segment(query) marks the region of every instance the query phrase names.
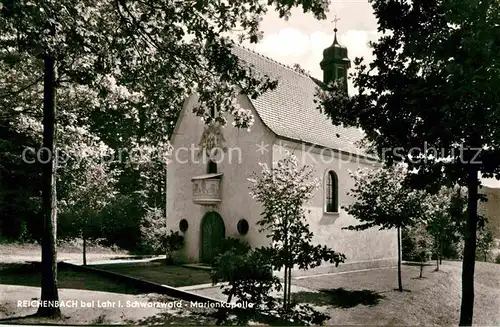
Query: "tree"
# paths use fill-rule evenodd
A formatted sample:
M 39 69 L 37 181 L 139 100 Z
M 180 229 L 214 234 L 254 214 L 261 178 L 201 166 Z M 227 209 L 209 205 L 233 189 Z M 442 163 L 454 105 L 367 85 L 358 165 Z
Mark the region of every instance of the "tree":
M 225 123 L 224 114 L 232 114 L 238 123 L 236 127 L 248 127 L 252 119 L 251 112 L 240 108 L 234 100 L 241 90 L 254 97 L 277 84 L 238 65 L 238 60 L 230 51 L 231 42 L 224 35 L 236 27 L 241 27 L 241 39 L 248 38 L 253 43 L 259 39 L 259 21 L 267 9 L 266 4 L 253 0 L 238 2 L 209 2 L 200 0 L 180 1 L 141 1 L 115 0 L 82 2 L 74 0 L 28 1 L 4 1 L 0 2 L 1 64 L 0 102 L 3 117 L 37 111 L 39 100 L 43 101 L 43 140 L 44 152 L 42 176 L 42 210 L 44 218 L 42 249 L 42 302 L 58 300 L 57 283 L 56 242 L 57 206 L 55 160 L 56 138 L 56 106 L 57 94 L 70 87 L 76 96 L 90 100 L 78 112 L 81 120 L 98 111 L 109 112 L 103 117 L 113 117 L 118 108 L 136 122 L 138 127 L 137 144 L 158 143 L 147 136 L 147 130 L 154 130 L 155 123 L 179 110 L 178 104 L 189 94 L 198 93 L 200 102 L 193 112 L 207 121 L 212 119 Z M 324 18 L 327 2 L 320 0 L 303 2 L 297 1 L 271 0 L 267 5 L 274 5 L 281 17 L 289 17 L 291 7 L 301 6 L 305 12 L 311 12 L 318 18 Z M 45 316 L 60 315 L 60 309 L 39 307 L 39 314 Z M 219 117 L 209 117 L 212 107 L 218 108 Z
M 95 154 L 87 158 L 79 158 L 78 162 L 73 165 L 72 169 L 64 169 L 63 176 L 71 179 L 67 175 L 72 174 L 75 179 L 62 202 L 61 209 L 62 214 L 68 214 L 73 220 L 74 227 L 78 230 L 83 242 L 83 265 L 87 265 L 86 251 L 87 241 L 90 239 L 95 239 L 102 236 L 100 232 L 101 226 L 100 218 L 105 207 L 111 202 L 114 197 L 114 189 L 115 179 L 107 164 L 93 161 L 100 158 Z M 98 228 L 98 232 L 94 231 Z
M 321 324 L 329 317 L 307 305 L 294 303 L 291 297 L 291 274 L 293 267 L 305 270 L 319 266 L 325 261 L 337 264 L 345 261 L 345 256 L 321 245 L 312 245 L 313 234 L 309 230 L 303 206 L 312 196 L 313 191 L 317 188 L 317 180 L 312 178 L 312 169 L 308 166 L 299 166 L 296 156 L 289 154 L 283 159 L 279 160 L 272 169 L 263 163 L 261 174 L 249 177 L 251 193 L 263 206 L 262 219 L 256 223 L 270 240 L 270 245 L 252 249 L 246 244 L 230 238 L 224 243 L 221 255 L 216 258 L 212 275 L 214 284 L 221 281 L 228 282 L 228 285 L 221 286 L 229 301 L 235 296 L 237 303 L 252 303 L 253 307 L 238 314 L 238 323 L 247 324 L 250 319 L 264 320 L 275 319 L 274 323 L 313 324 Z M 273 275 L 273 270 L 283 271 L 283 284 L 278 277 Z M 272 293 L 283 291 L 283 298 L 280 302 Z
M 269 254 L 269 260 L 274 270 L 284 270 L 284 288 L 283 309 L 287 309 L 291 303 L 291 272 L 294 267 L 306 270 L 318 266 L 324 261 L 328 261 L 337 265 L 345 260 L 345 256 L 332 250 L 325 246 L 311 244 L 314 235 L 309 229 L 303 206 L 312 196 L 313 192 L 318 186 L 317 180 L 311 177 L 313 172 L 310 166 L 299 166 L 297 159 L 294 155 L 288 154 L 285 158 L 278 161 L 275 167 L 270 168 L 263 164 L 261 175 L 251 178 L 251 195 L 261 203 L 263 208 L 262 219 L 256 223 L 261 227 L 259 231 L 265 233 L 270 240 L 271 245 L 263 249 Z
M 149 208 L 141 223 L 140 232 L 141 230 L 141 250 L 146 251 L 149 253 L 158 255 L 161 254 L 166 254 L 165 264 L 173 264 L 173 258 L 172 256 L 174 252 L 181 249 L 184 244 L 184 237 L 177 232 L 167 231 L 166 220 L 163 209 L 157 208 Z
M 40 210 L 40 185 L 41 183 L 38 166 L 27 164 L 23 159 L 23 151 L 25 146 L 35 146 L 36 139 L 30 134 L 18 129 L 18 122 L 9 121 L 0 116 L 0 223 L 2 227 L 0 233 L 2 239 L 23 241 L 36 240 L 40 239 L 39 229 L 36 224 L 37 216 L 36 212 Z M 33 160 L 34 155 L 27 155 L 25 160 L 29 161 Z
M 500 81 L 500 30 L 498 24 L 500 20 L 500 7 L 497 0 L 472 1 L 450 0 L 425 3 L 418 1 L 391 1 L 373 0 L 371 3 L 378 21 L 378 31 L 382 33 L 378 41 L 371 44 L 375 58 L 369 65 L 364 64 L 362 59 L 355 59 L 356 70 L 352 77 L 357 91 L 352 97 L 346 97 L 339 87 L 334 86 L 322 94 L 323 109 L 331 118 L 333 123 L 361 127 L 379 155 L 388 164 L 402 160 L 418 172 L 413 180 L 414 186 L 426 187 L 437 191 L 441 185 L 453 185 L 457 183 L 468 188 L 468 203 L 462 275 L 462 291 L 460 325 L 471 325 L 473 316 L 476 231 L 479 219 L 477 214 L 478 200 L 478 171 L 483 176 L 500 178 L 500 150 L 498 145 L 500 138 L 500 95 L 496 90 Z
M 297 72 L 301 74 L 310 75 L 310 72 L 306 71 L 305 69 L 300 66 L 300 64 L 296 63 L 292 65 L 292 69 Z
M 215 258 L 211 274 L 212 280 L 214 285 L 220 282 L 227 282 L 229 286 L 221 286 L 223 294 L 228 296 L 227 302 L 231 302 L 234 297 L 237 303 L 252 303 L 251 307 L 237 315 L 237 324 L 248 324 L 249 320 L 254 319 L 258 316 L 259 312 L 266 312 L 270 313 L 276 310 L 278 306 L 272 294 L 273 289 L 281 290 L 281 284 L 278 277 L 273 275 L 273 271 L 272 266 L 265 252 L 257 249 L 251 249 L 249 244 L 238 239 L 228 238 L 222 244 L 220 254 Z M 228 319 L 227 313 L 222 312 L 219 319 L 222 322 Z
M 423 278 L 423 269 L 425 264 L 428 260 L 433 247 L 433 239 L 428 233 L 427 227 L 425 222 L 420 222 L 413 226 L 408 229 L 409 233 L 409 237 L 413 239 L 414 246 L 413 253 L 410 254 L 412 258 L 420 263 L 420 271 L 419 278 Z
M 432 236 L 434 240 L 436 259 L 436 270 L 439 270 L 439 265 L 442 259 L 443 244 L 452 244 L 458 242 L 463 228 L 464 210 L 464 197 L 461 186 L 452 188 L 442 187 L 437 194 L 432 195 L 428 195 L 424 202 L 425 218 L 427 226 L 427 232 Z
M 360 231 L 377 226 L 381 229 L 397 228 L 398 246 L 398 288 L 400 292 L 403 292 L 401 266 L 401 230 L 405 227 L 410 227 L 423 219 L 423 213 L 421 203 L 424 197 L 424 193 L 416 190 L 411 190 L 405 187 L 404 182 L 407 174 L 403 167 L 390 167 L 370 170 L 366 168 L 358 170 L 350 175 L 354 180 L 354 187 L 348 194 L 354 198 L 354 202 L 350 205 L 343 207 L 349 214 L 360 220 L 361 224 L 346 227 L 346 229 Z
M 486 224 L 484 226 L 479 229 L 477 237 L 477 252 L 478 256 L 483 259 L 484 262 L 487 262 L 490 255 L 490 252 L 494 245 L 494 241 L 493 234 L 490 227 Z

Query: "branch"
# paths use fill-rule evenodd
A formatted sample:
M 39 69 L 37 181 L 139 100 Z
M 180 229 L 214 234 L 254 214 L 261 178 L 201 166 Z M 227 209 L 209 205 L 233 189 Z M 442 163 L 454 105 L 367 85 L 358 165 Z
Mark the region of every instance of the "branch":
M 19 94 L 29 89 L 38 83 L 43 79 L 44 75 L 41 75 L 33 82 L 26 86 L 21 88 L 18 90 L 10 92 L 0 95 L 0 99 L 6 98 L 10 96 L 14 96 Z
M 368 223 L 357 225 L 352 225 L 345 227 L 342 228 L 342 230 L 349 230 L 360 231 L 368 229 L 372 227 L 377 226 L 377 224 L 373 222 L 369 223 Z

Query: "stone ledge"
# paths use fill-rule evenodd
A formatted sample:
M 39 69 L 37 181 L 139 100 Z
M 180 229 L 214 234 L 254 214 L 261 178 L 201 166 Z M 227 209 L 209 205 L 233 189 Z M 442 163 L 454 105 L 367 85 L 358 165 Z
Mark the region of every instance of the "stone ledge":
M 207 265 L 197 263 L 194 263 L 190 264 L 184 264 L 181 266 L 188 268 L 195 269 L 208 270 L 212 270 L 212 267 Z

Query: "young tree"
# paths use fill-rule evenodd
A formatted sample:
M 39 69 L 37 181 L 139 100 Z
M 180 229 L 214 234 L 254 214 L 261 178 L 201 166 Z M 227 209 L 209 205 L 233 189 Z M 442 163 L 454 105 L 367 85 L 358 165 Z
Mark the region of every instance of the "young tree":
M 494 241 L 493 234 L 490 227 L 486 224 L 478 230 L 477 241 L 477 253 L 484 262 L 488 262 L 488 259 L 490 255 L 491 251 L 494 246 Z
M 355 201 L 350 205 L 342 208 L 362 222 L 358 225 L 345 227 L 346 229 L 360 231 L 377 226 L 381 229 L 389 229 L 396 228 L 398 240 L 398 288 L 400 292 L 403 292 L 401 266 L 401 232 L 402 228 L 411 226 L 422 220 L 423 216 L 423 212 L 421 204 L 424 197 L 424 192 L 415 190 L 411 190 L 405 187 L 404 182 L 407 174 L 404 168 L 400 167 L 391 167 L 371 170 L 367 169 L 359 169 L 350 175 L 354 180 L 354 187 L 348 194 L 353 197 Z
M 61 211 L 74 219 L 74 226 L 78 230 L 83 242 L 83 247 L 82 251 L 83 259 L 83 265 L 87 265 L 87 260 L 86 253 L 88 240 L 100 237 L 102 235 L 96 229 L 100 230 L 101 226 L 99 219 L 103 209 L 110 203 L 114 196 L 114 190 L 115 178 L 106 163 L 100 162 L 95 162 L 95 158 L 79 158 L 78 163 L 71 169 L 64 170 L 63 176 L 73 181 L 61 206 Z M 70 174 L 74 175 L 71 177 L 67 176 Z
M 472 325 L 474 294 L 474 279 L 478 197 L 478 171 L 485 177 L 500 177 L 500 95 L 496 90 L 500 82 L 500 7 L 497 0 L 472 1 L 452 0 L 430 2 L 373 0 L 371 3 L 378 21 L 378 31 L 384 34 L 372 45 L 375 60 L 367 66 L 360 58 L 355 60 L 356 70 L 353 76 L 353 82 L 358 92 L 350 99 L 336 86 L 322 94 L 324 111 L 332 118 L 333 123 L 361 127 L 374 145 L 381 158 L 390 164 L 396 161 L 405 161 L 410 169 L 417 168 L 415 185 L 437 189 L 444 184 L 450 186 L 457 183 L 468 188 L 468 203 L 462 275 L 462 289 L 460 325 Z
M 55 160 L 57 118 L 56 111 L 57 94 L 67 87 L 73 87 L 77 95 L 94 100 L 79 111 L 83 119 L 95 111 L 112 112 L 119 108 L 135 119 L 139 128 L 138 143 L 147 142 L 146 130 L 165 117 L 171 117 L 170 112 L 179 110 L 177 106 L 188 94 L 197 93 L 200 101 L 194 112 L 206 121 L 210 118 L 225 123 L 225 113 L 234 116 L 239 126 L 246 128 L 251 120 L 251 112 L 240 108 L 233 99 L 242 91 L 254 97 L 270 88 L 277 83 L 241 67 L 230 51 L 231 42 L 223 35 L 240 26 L 241 39 L 247 38 L 254 43 L 260 38 L 259 23 L 268 6 L 274 5 L 281 17 L 289 17 L 291 7 L 301 6 L 305 12 L 311 12 L 318 18 L 324 18 L 328 2 L 323 0 L 303 1 L 272 0 L 265 3 L 255 0 L 235 2 L 213 2 L 201 0 L 175 1 L 104 0 L 83 2 L 74 0 L 24 1 L 0 1 L 0 79 L 0 103 L 3 115 L 12 116 L 36 110 L 41 100 L 43 104 L 43 143 L 44 149 L 42 180 L 42 209 L 44 220 L 42 247 L 42 301 L 58 301 L 56 254 L 56 230 L 57 208 Z M 45 316 L 60 315 L 59 308 L 39 307 L 39 314 Z M 209 117 L 212 107 L 218 108 L 219 117 Z
M 278 305 L 272 294 L 273 289 L 281 290 L 281 284 L 278 277 L 273 275 L 273 271 L 272 266 L 265 252 L 258 249 L 251 249 L 250 245 L 237 239 L 229 238 L 223 242 L 220 255 L 215 258 L 211 275 L 213 283 L 227 282 L 228 286 L 221 286 L 222 293 L 228 296 L 227 302 L 231 302 L 234 298 L 237 303 L 251 303 L 251 307 L 237 315 L 238 325 L 243 324 L 248 324 L 249 320 L 257 318 L 260 312 L 266 312 L 270 313 L 278 309 Z M 222 322 L 228 319 L 227 314 L 221 314 L 220 320 Z
M 314 235 L 309 229 L 305 214 L 304 204 L 311 199 L 313 192 L 318 186 L 317 180 L 312 177 L 313 170 L 310 166 L 300 166 L 295 156 L 288 154 L 285 158 L 278 161 L 275 167 L 270 168 L 263 164 L 261 175 L 248 179 L 251 183 L 251 193 L 263 206 L 262 218 L 258 223 L 261 232 L 265 233 L 271 242 L 271 246 L 263 248 L 269 255 L 269 261 L 275 270 L 284 270 L 284 288 L 283 309 L 287 309 L 291 303 L 291 272 L 294 267 L 306 270 L 318 266 L 324 261 L 328 261 L 337 265 L 345 260 L 345 256 L 332 250 L 325 246 L 311 244 Z
M 452 188 L 442 187 L 437 194 L 427 196 L 424 202 L 425 218 L 427 226 L 427 231 L 433 238 L 433 242 L 435 246 L 436 262 L 436 271 L 438 271 L 442 258 L 443 244 L 452 244 L 458 242 L 461 236 L 461 232 L 463 228 L 464 208 L 464 198 L 461 187 L 456 187 Z
M 409 236 L 413 241 L 414 246 L 413 251 L 414 252 L 409 255 L 420 263 L 420 271 L 419 278 L 423 278 L 423 272 L 424 266 L 428 259 L 433 247 L 433 241 L 432 237 L 428 234 L 427 227 L 425 222 L 421 222 L 409 228 L 408 227 Z
M 307 305 L 293 303 L 291 296 L 291 274 L 293 267 L 306 270 L 320 265 L 325 261 L 337 264 L 345 261 L 345 256 L 321 245 L 312 245 L 313 234 L 309 230 L 309 226 L 306 220 L 304 205 L 312 196 L 313 191 L 317 188 L 317 181 L 312 178 L 312 169 L 308 166 L 299 166 L 296 156 L 288 154 L 284 159 L 279 160 L 272 169 L 263 164 L 261 174 L 248 179 L 251 183 L 251 194 L 263 205 L 262 219 L 256 223 L 270 240 L 270 245 L 251 250 L 247 244 L 229 238 L 225 243 L 223 252 L 215 261 L 212 277 L 214 283 L 221 281 L 229 282 L 227 286 L 222 286 L 224 294 L 228 295 L 228 301 L 235 297 L 237 302 L 250 302 L 254 306 L 238 315 L 238 322 L 246 324 L 249 319 L 276 319 L 275 323 L 312 324 L 316 325 L 324 322 L 329 317 Z M 283 284 L 278 277 L 273 275 L 273 270 L 280 270 L 284 272 Z M 283 291 L 283 299 L 280 303 L 272 293 Z
M 172 231 L 168 232 L 166 224 L 166 218 L 162 209 L 158 208 L 148 208 L 148 209 L 142 220 L 140 229 L 141 233 L 141 249 L 148 251 L 148 253 L 159 255 L 160 254 L 166 254 L 165 264 L 173 264 L 173 253 L 176 251 L 181 249 L 184 244 L 184 237 L 177 232 Z

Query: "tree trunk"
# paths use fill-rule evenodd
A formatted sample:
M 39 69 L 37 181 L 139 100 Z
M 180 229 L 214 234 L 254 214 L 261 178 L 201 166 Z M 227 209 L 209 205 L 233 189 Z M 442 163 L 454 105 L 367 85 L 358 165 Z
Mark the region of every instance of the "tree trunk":
M 87 265 L 86 254 L 86 237 L 85 233 L 82 233 L 83 245 L 83 265 L 85 266 Z
M 42 164 L 42 178 L 43 182 L 42 189 L 43 231 L 42 242 L 42 259 L 41 294 L 41 301 L 58 301 L 57 276 L 56 228 L 57 224 L 56 168 L 55 148 L 56 123 L 55 118 L 56 112 L 55 65 L 53 57 L 47 54 L 44 58 L 44 90 L 43 113 L 43 144 L 46 156 Z M 40 306 L 37 313 L 39 316 L 48 317 L 60 316 L 60 307 L 46 306 Z
M 464 247 L 462 273 L 462 292 L 460 318 L 459 326 L 472 326 L 474 298 L 474 279 L 477 225 L 478 189 L 478 181 L 477 177 L 478 169 L 470 164 L 467 183 L 468 189 L 468 211 L 466 225 L 466 229 L 464 237 Z
M 284 270 L 284 284 L 283 291 L 284 291 L 283 298 L 283 309 L 287 310 L 287 293 L 288 289 L 287 276 L 287 269 L 288 269 L 285 265 Z
M 283 291 L 284 289 L 283 300 L 283 308 L 284 310 L 288 310 L 288 304 L 287 306 L 288 298 L 288 269 L 287 262 L 289 262 L 289 255 L 290 257 L 289 248 L 288 227 L 288 219 L 285 218 L 285 221 L 283 222 L 284 232 L 284 252 L 286 260 L 285 259 L 284 272 L 284 286 Z
M 419 278 L 422 278 L 423 276 L 423 269 L 424 265 L 422 261 L 420 267 L 420 271 Z
M 439 246 L 439 252 L 438 250 L 439 256 L 439 264 L 442 264 L 442 256 L 443 258 L 442 249 L 442 242 L 440 239 Z
M 401 248 L 401 228 L 399 225 L 397 228 L 397 234 L 398 258 L 398 262 L 397 267 L 398 265 L 398 289 L 401 293 L 403 291 L 402 280 L 402 275 L 401 268 L 402 270 L 401 263 L 402 265 L 402 260 L 401 255 L 402 257 Z
M 291 301 L 291 275 L 292 267 L 289 267 L 288 270 L 288 277 L 287 275 L 288 283 L 288 301 L 287 305 L 290 305 Z
M 439 271 L 439 267 L 441 255 L 440 256 L 441 248 L 439 237 L 437 241 L 436 256 L 436 271 Z

